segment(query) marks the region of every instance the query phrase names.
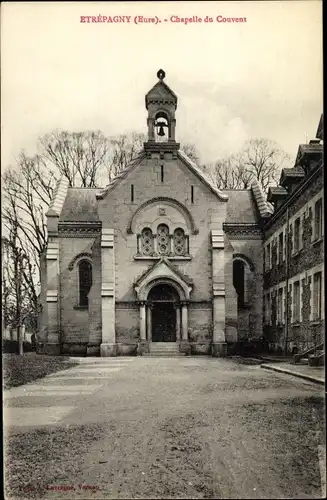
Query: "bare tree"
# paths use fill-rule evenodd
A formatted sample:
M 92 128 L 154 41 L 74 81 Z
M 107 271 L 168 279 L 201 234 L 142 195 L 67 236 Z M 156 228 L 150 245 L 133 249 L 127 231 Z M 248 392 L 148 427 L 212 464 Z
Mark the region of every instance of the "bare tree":
M 52 169 L 68 179 L 70 186 L 92 187 L 96 187 L 100 177 L 104 174 L 106 165 L 109 159 L 109 154 L 111 150 L 111 140 L 104 136 L 100 131 L 90 132 L 78 132 L 56 131 L 41 137 L 38 144 L 39 155 L 44 163 L 48 163 Z
M 181 143 L 180 149 L 194 162 L 197 164 L 199 164 L 200 160 L 200 156 L 198 151 L 196 147 L 193 143 L 189 142 L 184 142 L 186 143 Z
M 143 144 L 146 140 L 145 134 L 134 132 L 130 134 L 123 134 L 110 138 L 111 148 L 107 165 L 107 175 L 109 182 L 120 173 L 127 166 L 130 161 L 134 159 L 143 148 Z
M 288 164 L 290 157 L 273 141 L 262 138 L 247 140 L 242 149 L 239 153 L 217 161 L 213 164 L 202 166 L 219 189 L 248 189 L 255 179 L 259 182 L 264 192 L 267 192 L 270 185 L 277 183 L 282 169 Z
M 16 329 L 19 349 L 19 354 L 23 354 L 23 346 L 22 327 L 27 321 L 31 327 L 35 328 L 37 319 L 37 297 L 35 292 L 34 279 L 35 270 L 29 256 L 27 255 L 22 247 L 22 241 L 19 232 L 19 219 L 16 205 L 14 199 L 11 206 L 12 210 L 11 223 L 10 229 L 7 237 L 3 236 L 1 241 L 3 249 L 2 254 L 3 258 L 2 267 L 3 314 L 4 326 Z

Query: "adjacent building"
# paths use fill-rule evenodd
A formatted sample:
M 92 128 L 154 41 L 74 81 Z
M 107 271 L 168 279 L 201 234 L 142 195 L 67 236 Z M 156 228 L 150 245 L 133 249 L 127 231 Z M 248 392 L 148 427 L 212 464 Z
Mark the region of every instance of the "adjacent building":
M 269 188 L 268 201 L 274 205 L 274 214 L 264 226 L 264 277 L 263 286 L 264 308 L 264 334 L 273 350 L 297 353 L 323 342 L 325 321 L 324 312 L 324 231 L 323 148 L 323 115 L 320 120 L 315 139 L 306 144 L 300 144 L 294 167 L 282 170 L 279 186 Z

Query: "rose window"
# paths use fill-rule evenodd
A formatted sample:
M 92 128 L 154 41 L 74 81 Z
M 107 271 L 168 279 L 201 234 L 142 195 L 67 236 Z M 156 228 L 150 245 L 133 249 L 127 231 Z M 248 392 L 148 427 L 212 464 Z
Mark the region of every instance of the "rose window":
M 185 239 L 185 235 L 183 229 L 179 228 L 174 231 L 174 251 L 176 255 L 184 255 L 186 251 Z
M 151 229 L 148 228 L 144 228 L 142 232 L 141 237 L 142 253 L 146 255 L 151 255 L 153 252 L 153 237 Z
M 160 224 L 157 229 L 157 239 L 158 253 L 162 255 L 166 255 L 169 254 L 170 248 L 170 243 L 169 230 L 168 226 L 164 224 Z

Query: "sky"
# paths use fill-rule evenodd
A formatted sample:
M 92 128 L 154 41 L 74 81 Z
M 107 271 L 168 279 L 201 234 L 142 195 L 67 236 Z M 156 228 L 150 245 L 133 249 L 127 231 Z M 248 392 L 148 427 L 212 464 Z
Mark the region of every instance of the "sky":
M 276 141 L 294 160 L 299 144 L 314 138 L 322 110 L 322 3 L 316 0 L 291 1 L 235 2 L 41 2 L 3 2 L 1 8 L 1 57 L 2 165 L 12 164 L 22 148 L 29 154 L 36 152 L 37 138 L 56 129 L 64 129 L 69 131 L 100 130 L 108 136 L 133 131 L 146 132 L 146 113 L 144 96 L 157 81 L 157 72 L 161 67 L 166 73 L 165 81 L 178 96 L 176 140 L 195 143 L 203 162 L 210 162 L 239 150 L 246 139 L 263 137 Z M 130 16 L 130 22 L 81 22 L 81 16 Z M 171 15 L 186 19 L 197 15 L 203 22 L 172 22 Z M 222 23 L 216 21 L 218 15 L 228 18 L 246 18 L 246 22 Z M 134 22 L 135 16 L 156 17 L 160 23 Z M 206 16 L 214 18 L 212 23 L 204 22 Z

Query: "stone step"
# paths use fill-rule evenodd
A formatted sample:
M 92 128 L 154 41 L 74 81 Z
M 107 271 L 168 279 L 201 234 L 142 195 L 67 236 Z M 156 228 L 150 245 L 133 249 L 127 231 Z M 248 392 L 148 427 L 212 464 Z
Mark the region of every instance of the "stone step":
M 179 346 L 173 347 L 158 346 L 154 346 L 151 345 L 148 347 L 152 350 L 160 350 L 173 351 L 177 351 L 179 350 Z
M 168 351 L 161 352 L 157 351 L 159 352 L 155 352 L 143 353 L 142 357 L 176 357 L 185 356 L 185 353 L 177 352 L 166 352 Z
M 150 344 L 149 348 L 151 352 L 159 351 L 163 351 L 172 352 L 179 351 L 179 345 L 167 346 L 160 345 L 158 346 L 151 344 Z

